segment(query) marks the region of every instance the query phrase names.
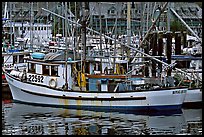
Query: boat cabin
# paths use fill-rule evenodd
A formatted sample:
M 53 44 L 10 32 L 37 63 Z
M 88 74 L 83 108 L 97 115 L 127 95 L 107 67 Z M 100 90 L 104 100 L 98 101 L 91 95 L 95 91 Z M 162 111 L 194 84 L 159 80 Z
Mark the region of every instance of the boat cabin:
M 5 69 L 6 70 L 12 70 L 14 67 L 18 69 L 22 69 L 26 66 L 25 65 L 24 57 L 26 57 L 30 56 L 30 52 L 26 51 L 22 51 L 13 49 L 14 50 L 8 50 L 8 52 L 6 53 L 2 53 L 2 65 Z
M 72 73 L 72 69 L 75 63 L 79 61 L 73 61 L 70 59 L 68 59 L 67 64 L 67 70 L 65 66 L 65 61 L 60 60 L 58 55 L 57 57 L 56 54 L 49 54 L 49 57 L 46 56 L 48 55 L 43 55 L 43 53 L 36 53 L 31 55 L 33 56 L 30 58 L 25 58 L 26 61 L 28 66 L 26 70 L 27 74 L 26 72 L 27 79 L 28 81 L 39 84 L 49 86 L 53 88 L 63 88 L 65 85 L 66 80 L 68 84 L 68 89 L 71 90 L 72 88 L 72 82 L 73 82 L 72 78 L 73 74 Z M 49 58 L 52 58 L 52 60 L 49 60 Z M 65 77 L 67 74 L 67 80 Z M 50 56 L 54 56 L 53 58 Z

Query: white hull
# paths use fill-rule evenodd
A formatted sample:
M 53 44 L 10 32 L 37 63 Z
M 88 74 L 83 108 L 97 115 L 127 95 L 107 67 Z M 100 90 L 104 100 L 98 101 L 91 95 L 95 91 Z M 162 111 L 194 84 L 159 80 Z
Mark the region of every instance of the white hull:
M 16 78 L 6 73 L 6 78 L 9 84 L 12 94 L 14 100 L 30 103 L 34 103 L 38 104 L 47 105 L 67 107 L 80 108 L 96 108 L 94 107 L 105 109 L 150 109 L 162 110 L 167 109 L 180 109 L 186 96 L 186 92 L 187 88 L 176 88 L 150 91 L 120 92 L 90 92 L 68 91 L 64 91 L 60 89 L 53 89 L 49 87 L 45 86 L 41 86 L 36 84 L 30 83 L 26 83 L 22 82 Z
M 197 88 L 199 89 L 188 89 L 186 95 L 184 102 L 185 103 L 189 103 L 202 102 L 202 93 L 201 89 Z

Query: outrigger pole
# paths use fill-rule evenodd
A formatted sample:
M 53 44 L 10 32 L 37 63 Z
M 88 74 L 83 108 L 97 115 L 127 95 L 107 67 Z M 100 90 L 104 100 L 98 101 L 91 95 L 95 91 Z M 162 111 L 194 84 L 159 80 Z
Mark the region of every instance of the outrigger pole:
M 172 67 L 172 64 L 167 64 L 167 63 L 160 60 L 154 57 L 152 57 L 152 56 L 141 51 L 134 47 L 133 46 L 134 45 L 130 44 L 132 46 L 127 45 L 126 45 L 118 40 L 116 40 L 117 43 L 127 47 L 140 53 L 152 59 L 165 65 L 168 67 Z M 46 11 L 61 18 L 65 19 L 73 23 L 78 25 L 80 28 L 82 25 L 76 22 L 64 17 L 53 12 L 49 10 L 42 8 L 42 10 Z M 174 69 L 182 73 L 183 73 L 188 76 L 191 77 L 192 77 L 191 75 L 186 72 L 180 69 L 176 68 Z M 86 27 L 86 29 L 91 31 L 95 33 L 100 35 L 100 32 L 94 30 L 90 28 Z M 105 38 L 112 40 L 113 40 L 115 39 L 106 35 L 102 34 Z M 203 82 L 201 81 L 203 80 L 199 79 L 200 82 Z M 167 3 L 164 4 L 167 5 Z

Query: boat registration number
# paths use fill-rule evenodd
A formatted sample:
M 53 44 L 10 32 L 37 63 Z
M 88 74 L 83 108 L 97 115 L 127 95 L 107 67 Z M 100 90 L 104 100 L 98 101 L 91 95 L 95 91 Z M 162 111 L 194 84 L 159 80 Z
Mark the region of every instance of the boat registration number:
M 44 77 L 39 75 L 28 75 L 28 80 L 31 82 L 38 82 L 43 83 Z
M 173 91 L 172 94 L 179 94 L 186 93 L 186 90 L 176 90 L 178 91 Z

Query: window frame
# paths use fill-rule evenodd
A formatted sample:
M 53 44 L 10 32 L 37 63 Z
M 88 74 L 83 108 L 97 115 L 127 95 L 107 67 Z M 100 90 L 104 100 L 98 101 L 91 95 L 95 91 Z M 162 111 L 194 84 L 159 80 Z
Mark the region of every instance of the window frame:
M 29 61 L 28 66 L 28 72 L 31 73 L 36 73 L 36 67 L 35 63 L 30 63 Z

